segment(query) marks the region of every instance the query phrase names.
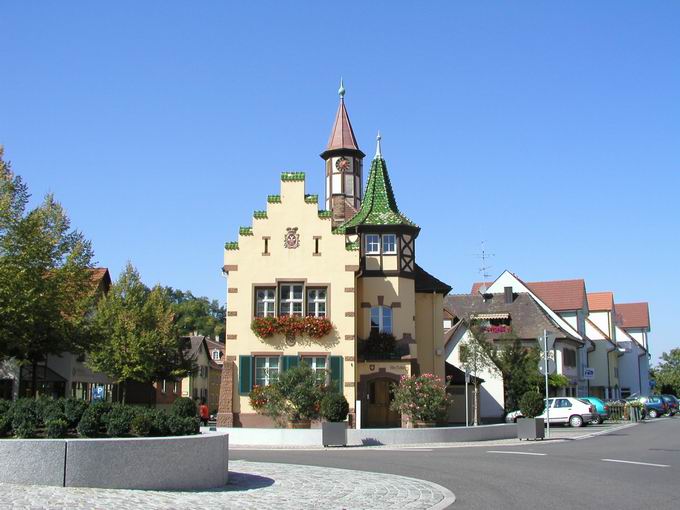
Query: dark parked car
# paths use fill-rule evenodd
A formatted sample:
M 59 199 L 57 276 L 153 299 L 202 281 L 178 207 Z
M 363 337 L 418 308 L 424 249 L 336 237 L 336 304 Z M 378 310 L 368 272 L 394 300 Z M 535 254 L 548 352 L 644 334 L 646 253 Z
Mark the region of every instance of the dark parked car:
M 640 397 L 639 400 L 643 403 L 645 414 L 651 418 L 656 418 L 667 413 L 669 409 L 669 407 L 662 397 L 654 395 L 656 396 Z
M 668 415 L 673 416 L 680 411 L 680 402 L 674 395 L 666 394 L 661 394 L 661 398 L 665 401 L 669 408 Z

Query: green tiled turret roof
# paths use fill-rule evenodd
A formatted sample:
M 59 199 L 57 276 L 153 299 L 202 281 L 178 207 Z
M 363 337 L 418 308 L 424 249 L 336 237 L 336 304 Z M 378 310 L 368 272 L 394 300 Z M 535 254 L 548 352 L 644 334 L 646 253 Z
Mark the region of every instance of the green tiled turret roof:
M 417 225 L 399 211 L 390 180 L 386 163 L 379 153 L 372 161 L 363 202 L 359 210 L 353 217 L 338 227 L 338 230 L 344 230 L 362 225 L 403 225 L 417 228 Z

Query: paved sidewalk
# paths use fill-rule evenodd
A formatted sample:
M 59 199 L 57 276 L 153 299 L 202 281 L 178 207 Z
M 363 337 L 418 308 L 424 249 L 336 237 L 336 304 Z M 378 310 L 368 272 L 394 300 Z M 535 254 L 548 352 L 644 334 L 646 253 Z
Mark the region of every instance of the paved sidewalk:
M 230 482 L 226 488 L 204 491 L 156 491 L 68 488 L 0 484 L 0 510 L 79 509 L 153 510 L 210 508 L 221 509 L 253 509 L 274 508 L 278 510 L 349 509 L 373 509 L 377 510 L 400 509 L 441 510 L 454 503 L 455 497 L 451 491 L 431 482 L 400 476 L 341 469 L 285 464 L 230 461 Z

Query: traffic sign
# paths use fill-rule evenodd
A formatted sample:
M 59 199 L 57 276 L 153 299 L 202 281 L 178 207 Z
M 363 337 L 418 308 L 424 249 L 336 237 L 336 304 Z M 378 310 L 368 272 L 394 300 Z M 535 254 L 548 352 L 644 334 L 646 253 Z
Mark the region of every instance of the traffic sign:
M 556 364 L 554 360 L 550 359 L 549 358 L 547 364 L 548 370 L 548 374 L 552 374 L 555 373 L 556 369 Z M 539 371 L 542 375 L 545 375 L 545 363 L 542 359 L 539 363 L 538 367 Z
M 595 372 L 594 368 L 587 367 L 583 367 L 583 379 L 587 380 L 591 380 L 594 379 L 595 373 Z
M 556 337 L 555 333 L 549 332 L 546 333 L 547 340 L 544 344 L 544 340 L 543 336 L 538 337 L 538 341 L 540 350 L 544 350 L 545 344 L 546 343 L 547 343 L 547 350 L 549 351 L 553 350 L 556 339 Z
M 100 401 L 104 400 L 105 396 L 105 390 L 103 386 L 93 386 L 92 391 L 92 400 L 95 401 Z

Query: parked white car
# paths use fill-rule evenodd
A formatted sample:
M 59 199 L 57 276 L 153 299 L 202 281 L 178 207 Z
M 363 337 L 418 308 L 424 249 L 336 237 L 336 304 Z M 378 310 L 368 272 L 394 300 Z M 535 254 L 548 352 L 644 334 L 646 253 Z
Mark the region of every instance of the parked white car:
M 548 400 L 549 404 L 550 423 L 567 423 L 573 427 L 580 427 L 589 423 L 593 420 L 595 411 L 594 406 L 587 402 L 574 397 L 556 397 Z M 539 418 L 546 418 L 545 411 Z
M 594 406 L 587 402 L 573 397 L 555 397 L 548 400 L 550 408 L 550 424 L 555 424 L 562 423 L 571 425 L 573 427 L 580 427 L 591 422 L 595 414 Z M 506 416 L 506 422 L 511 423 L 522 417 L 521 411 L 511 411 Z M 545 419 L 547 414 L 545 412 L 537 417 Z

